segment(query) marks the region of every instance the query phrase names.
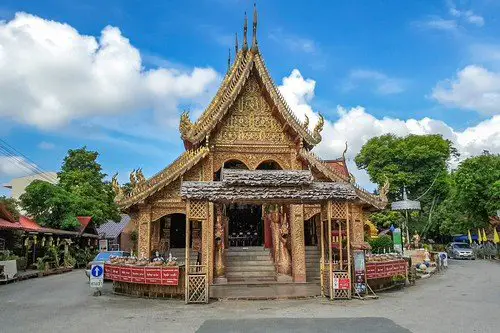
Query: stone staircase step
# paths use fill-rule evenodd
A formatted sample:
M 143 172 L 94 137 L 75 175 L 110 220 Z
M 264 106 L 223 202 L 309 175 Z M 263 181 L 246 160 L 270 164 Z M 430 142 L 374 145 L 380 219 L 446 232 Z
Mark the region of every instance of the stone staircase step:
M 247 260 L 245 261 L 241 260 L 235 261 L 227 260 L 227 266 L 254 266 L 265 265 L 269 265 L 274 267 L 274 265 L 272 261 L 268 259 L 269 260 Z
M 235 278 L 244 278 L 248 277 L 261 278 L 265 278 L 263 277 L 270 278 L 274 278 L 275 276 L 275 272 L 264 272 L 260 271 L 250 272 L 228 272 L 230 271 L 226 272 L 226 276 L 228 279 Z
M 227 272 L 273 272 L 275 271 L 274 266 L 264 265 L 266 266 L 261 265 L 255 266 L 228 266 L 226 269 Z

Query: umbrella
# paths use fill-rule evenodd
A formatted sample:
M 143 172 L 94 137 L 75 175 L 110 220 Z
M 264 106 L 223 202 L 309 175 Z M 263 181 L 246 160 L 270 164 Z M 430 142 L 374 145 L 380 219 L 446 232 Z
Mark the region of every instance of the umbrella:
M 472 244 L 472 237 L 469 229 L 468 232 L 468 236 L 469 244 Z
M 481 244 L 482 242 L 482 238 L 480 229 L 478 227 L 478 243 Z
M 488 241 L 484 228 L 483 228 L 482 232 L 483 230 L 483 240 L 482 238 L 483 242 L 487 242 Z
M 496 244 L 500 242 L 500 238 L 496 229 L 495 227 L 494 231 L 494 235 L 493 242 Z

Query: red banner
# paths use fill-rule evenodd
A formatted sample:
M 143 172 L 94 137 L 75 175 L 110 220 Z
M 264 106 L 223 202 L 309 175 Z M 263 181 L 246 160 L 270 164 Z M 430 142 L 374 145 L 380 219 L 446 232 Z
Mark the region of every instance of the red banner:
M 406 275 L 406 261 L 402 260 L 393 260 L 395 261 L 381 262 L 370 262 L 366 264 L 366 269 L 367 279 L 372 279 L 387 278 L 398 275 Z
M 105 278 L 110 280 L 122 282 L 127 282 L 145 284 L 172 285 L 178 285 L 179 281 L 179 267 L 175 266 L 169 267 L 150 267 L 128 266 L 124 266 L 108 264 L 105 264 Z

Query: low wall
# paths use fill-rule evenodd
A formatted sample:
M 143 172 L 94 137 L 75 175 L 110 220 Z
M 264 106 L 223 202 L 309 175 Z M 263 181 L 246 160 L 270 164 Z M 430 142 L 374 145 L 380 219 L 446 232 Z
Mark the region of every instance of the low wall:
M 150 283 L 137 278 L 136 281 L 142 281 L 140 282 L 133 282 L 131 277 L 130 282 L 123 281 L 123 278 L 116 279 L 111 275 L 105 273 L 105 278 L 113 280 L 113 293 L 138 297 L 157 298 L 184 298 L 185 294 L 185 266 L 179 266 L 178 283 L 174 285 L 159 284 L 162 282 L 154 283 Z M 105 271 L 109 269 L 111 265 L 107 265 Z

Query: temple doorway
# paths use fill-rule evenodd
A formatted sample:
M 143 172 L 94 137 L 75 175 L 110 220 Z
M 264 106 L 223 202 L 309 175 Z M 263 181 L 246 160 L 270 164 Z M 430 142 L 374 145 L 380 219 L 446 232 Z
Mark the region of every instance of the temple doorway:
M 319 214 L 317 214 L 309 219 L 304 221 L 304 237 L 305 245 L 308 246 L 317 246 L 319 241 L 318 233 L 317 228 L 317 219 L 319 219 Z
M 226 213 L 228 217 L 228 239 L 230 247 L 238 247 L 259 246 L 263 245 L 263 232 L 262 209 L 262 205 L 240 204 L 228 204 Z
M 170 232 L 170 248 L 186 248 L 186 219 L 184 214 L 170 214 L 171 221 Z

